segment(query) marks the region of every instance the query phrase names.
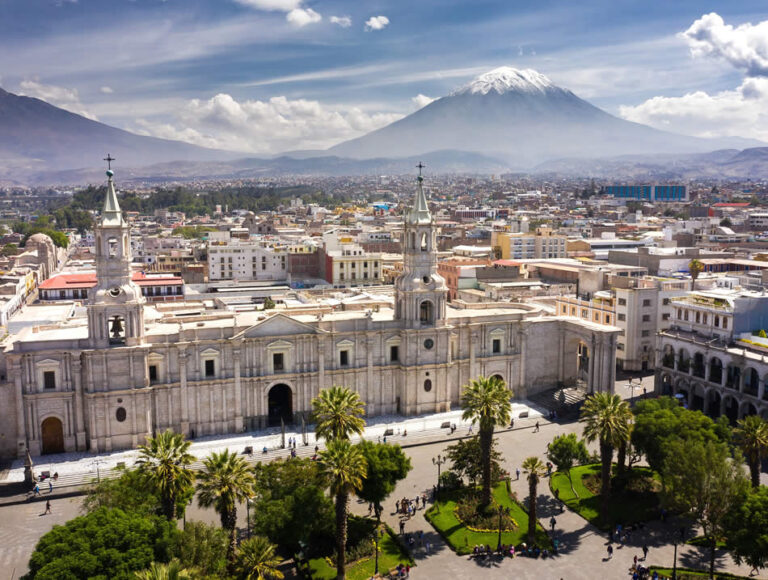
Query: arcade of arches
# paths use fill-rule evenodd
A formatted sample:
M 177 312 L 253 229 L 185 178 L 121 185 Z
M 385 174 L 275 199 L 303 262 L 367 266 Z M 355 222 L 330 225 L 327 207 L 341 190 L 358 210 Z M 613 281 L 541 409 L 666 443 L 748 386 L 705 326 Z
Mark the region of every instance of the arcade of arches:
M 710 349 L 704 352 L 695 350 L 696 345 L 684 344 L 680 346 L 667 343 L 662 346 L 656 377 L 656 391 L 664 395 L 675 396 L 688 408 L 701 411 L 714 418 L 724 415 L 732 422 L 749 415 L 760 415 L 768 420 L 768 364 L 742 356 L 735 356 L 726 349 Z

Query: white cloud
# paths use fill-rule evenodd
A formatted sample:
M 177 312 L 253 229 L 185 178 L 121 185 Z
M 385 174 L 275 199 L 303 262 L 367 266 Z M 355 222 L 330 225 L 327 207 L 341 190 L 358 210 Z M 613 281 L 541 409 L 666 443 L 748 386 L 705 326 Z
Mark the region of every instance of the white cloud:
M 420 109 L 428 105 L 438 99 L 421 94 L 419 94 L 411 99 L 414 104 Z
M 302 27 L 312 23 L 316 23 L 322 21 L 322 16 L 310 8 L 297 8 L 290 11 L 286 16 L 286 20 L 293 25 L 298 27 Z
M 329 107 L 318 102 L 304 99 L 290 100 L 283 96 L 274 97 L 266 101 L 237 101 L 231 95 L 221 93 L 208 100 L 195 99 L 179 110 L 173 123 L 154 124 L 146 120 L 140 122 L 140 132 L 158 137 L 178 139 L 203 146 L 263 154 L 274 153 L 293 149 L 324 148 L 341 141 L 359 136 L 402 118 L 402 114 L 386 113 L 369 113 L 357 107 Z
M 302 0 L 235 0 L 238 4 L 259 10 L 289 12 L 302 6 Z
M 329 20 L 331 23 L 336 24 L 342 28 L 349 28 L 353 22 L 349 16 L 331 16 Z
M 745 71 L 748 76 L 768 76 L 768 19 L 755 25 L 748 23 L 735 27 L 725 23 L 721 16 L 714 12 L 704 15 L 696 21 L 684 32 L 679 35 L 688 42 L 692 56 L 714 56 L 724 59 L 737 69 Z
M 680 97 L 654 97 L 636 106 L 620 106 L 619 114 L 625 119 L 680 133 L 704 137 L 727 136 L 751 137 L 768 142 L 768 78 L 748 78 L 735 90 L 722 91 L 711 95 L 703 91 L 692 92 Z
M 81 102 L 77 90 L 52 85 L 48 85 L 38 82 L 38 80 L 25 80 L 20 83 L 20 87 L 19 94 L 44 100 L 50 104 L 80 115 L 93 120 L 98 120 L 96 116 L 89 112 Z
M 387 16 L 380 15 L 369 18 L 365 23 L 365 30 L 370 31 L 376 31 L 381 30 L 388 26 L 390 22 Z
M 111 87 L 107 86 L 103 86 L 101 87 L 100 88 L 100 92 L 104 94 L 110 94 L 114 93 L 114 91 Z

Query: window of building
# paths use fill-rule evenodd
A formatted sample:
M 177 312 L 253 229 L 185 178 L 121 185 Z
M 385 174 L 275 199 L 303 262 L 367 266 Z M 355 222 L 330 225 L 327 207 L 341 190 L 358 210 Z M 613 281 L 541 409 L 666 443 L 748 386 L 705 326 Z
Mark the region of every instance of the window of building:
M 651 318 L 649 314 L 648 316 L 647 314 L 642 316 L 642 321 L 645 322 L 650 322 Z
M 349 351 L 347 350 L 343 350 L 339 351 L 339 362 L 340 366 L 344 367 L 349 365 Z
M 208 377 L 214 377 L 215 375 L 215 361 L 210 359 L 209 360 L 205 360 L 205 376 Z
M 575 307 L 571 307 L 571 315 L 574 316 L 576 315 L 576 309 Z
M 682 317 L 682 309 L 677 308 L 677 319 L 681 319 Z
M 567 308 L 564 304 L 562 307 L 562 312 L 563 314 L 567 314 Z
M 626 319 L 626 315 L 622 313 L 618 313 L 620 314 L 617 314 L 617 319 L 620 321 L 625 321 Z
M 44 389 L 56 389 L 56 375 L 55 371 L 46 371 L 43 373 L 44 385 Z
M 620 351 L 624 351 L 625 349 L 624 344 L 622 343 L 617 343 L 617 350 Z
M 669 305 L 670 301 L 670 299 L 668 298 L 664 298 L 662 302 L 664 306 Z
M 588 310 L 586 309 L 582 309 L 581 314 L 583 318 L 588 318 Z
M 618 301 L 618 305 L 623 306 L 627 305 L 626 304 L 626 299 L 622 298 L 619 298 Z
M 641 332 L 641 336 L 643 337 L 647 337 L 650 336 L 650 331 L 648 330 L 644 330 Z
M 430 379 L 426 379 L 424 382 L 424 390 L 427 392 L 431 391 L 432 387 L 432 382 Z
M 284 353 L 273 353 L 273 367 L 274 371 L 280 371 L 284 370 Z
M 717 314 L 714 318 L 714 325 L 715 327 L 719 327 L 720 323 L 720 319 L 718 315 Z
M 697 311 L 695 315 L 695 321 L 697 324 L 701 322 L 701 313 Z
M 662 320 L 666 321 L 669 320 L 670 316 L 670 314 L 669 313 L 666 313 L 662 314 Z
M 391 362 L 395 362 L 399 361 L 399 348 L 397 345 L 394 345 L 390 346 L 390 360 Z
M 708 322 L 708 317 L 707 313 L 704 313 L 702 319 L 704 325 L 705 323 L 705 326 Z
M 610 315 L 606 314 L 604 317 L 604 322 L 605 324 L 609 324 L 611 323 L 611 319 Z
M 149 377 L 150 383 L 155 383 L 158 379 L 158 369 L 157 365 L 149 365 L 148 369 L 149 373 Z
M 127 413 L 125 408 L 123 407 L 119 407 L 116 411 L 115 417 L 118 422 L 123 422 L 125 421 L 127 417 Z
M 649 299 L 644 299 L 642 303 L 642 306 L 645 307 L 650 307 L 651 305 L 651 300 Z
M 723 317 L 722 322 L 722 327 L 723 329 L 727 329 L 728 325 L 728 319 L 725 317 Z
M 501 352 L 501 340 L 499 339 L 493 339 L 492 344 L 492 353 L 497 354 Z
M 687 310 L 685 310 L 683 314 L 683 317 L 684 321 L 688 321 L 689 319 L 689 311 Z

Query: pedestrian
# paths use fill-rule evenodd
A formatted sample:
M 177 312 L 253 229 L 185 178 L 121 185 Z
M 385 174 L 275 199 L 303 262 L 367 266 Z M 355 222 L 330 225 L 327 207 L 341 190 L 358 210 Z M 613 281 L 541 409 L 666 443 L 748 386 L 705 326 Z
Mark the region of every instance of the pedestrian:
M 400 504 L 399 500 L 396 500 L 396 512 L 394 513 L 399 513 L 400 511 Z
M 609 545 L 607 549 L 608 557 L 608 559 L 611 559 L 613 554 L 613 549 L 612 545 Z
M 539 432 L 540 428 L 539 421 L 536 421 L 534 431 L 532 432 Z
M 471 435 L 472 435 L 473 431 L 473 425 L 470 425 L 468 430 L 468 434 Z
M 554 532 L 555 527 L 556 523 L 556 520 L 554 516 L 552 516 L 550 520 L 550 524 L 552 532 Z
M 637 568 L 638 558 L 636 554 L 635 553 L 633 560 L 633 565 L 635 569 Z
M 50 500 L 47 500 L 46 505 L 45 514 L 50 514 L 51 512 L 51 504 Z
M 514 427 L 514 418 L 511 418 L 510 421 L 510 429 L 513 429 Z
M 49 494 L 52 493 L 53 489 L 53 484 L 51 479 L 49 477 L 48 481 L 49 489 Z
M 520 478 L 521 471 L 520 468 L 516 468 L 516 479 L 519 480 Z
M 427 496 L 424 492 L 424 494 L 422 494 L 422 504 L 425 508 L 427 501 Z
M 37 483 L 36 482 L 33 491 L 35 495 L 39 496 L 41 495 L 40 492 L 39 484 Z
M 643 544 L 642 548 L 643 554 L 643 561 L 646 561 L 647 559 L 647 555 L 649 550 L 647 544 Z
M 430 542 L 427 542 L 426 545 L 426 553 L 429 554 L 431 550 L 431 546 Z
M 400 520 L 399 524 L 400 534 L 401 535 L 405 534 L 404 533 L 405 524 L 403 520 Z

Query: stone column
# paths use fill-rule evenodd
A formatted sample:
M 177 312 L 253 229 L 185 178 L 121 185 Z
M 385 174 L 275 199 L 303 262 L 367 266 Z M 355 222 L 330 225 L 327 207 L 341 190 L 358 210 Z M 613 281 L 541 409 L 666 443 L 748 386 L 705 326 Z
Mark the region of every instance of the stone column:
M 85 423 L 85 409 L 82 391 L 81 360 L 77 357 L 71 357 L 71 363 L 72 385 L 74 392 L 74 411 L 75 427 L 76 449 L 79 451 L 85 449 L 86 442 Z
M 526 381 L 526 374 L 525 370 L 527 346 L 527 334 L 528 332 L 526 328 L 521 328 L 519 336 L 520 352 L 519 397 L 525 399 L 528 395 L 528 387 Z
M 594 392 L 594 363 L 596 352 L 595 353 L 596 347 L 595 349 L 596 342 L 593 334 L 590 344 L 589 342 L 588 353 L 589 357 L 588 364 L 587 390 L 590 394 Z
M 187 383 L 187 364 L 188 354 L 186 351 L 186 345 L 180 345 L 178 348 L 178 359 L 180 379 L 181 414 L 181 431 L 185 436 L 189 436 L 189 395 Z
M 379 408 L 376 402 L 377 398 L 376 394 L 376 390 L 380 391 L 380 387 L 379 389 L 374 389 L 373 380 L 373 352 L 374 340 L 372 336 L 367 336 L 365 340 L 366 354 L 366 380 L 367 406 L 368 404 L 367 414 L 374 416 L 379 412 Z
M 13 378 L 15 401 L 16 429 L 17 446 L 16 453 L 18 458 L 26 457 L 27 449 L 27 443 L 32 426 L 26 424 L 23 400 L 24 398 L 22 369 L 21 360 L 14 357 L 9 363 L 7 371 Z
M 318 338 L 317 341 L 318 370 L 319 391 L 325 388 L 325 340 L 322 338 Z
M 241 374 L 241 351 L 239 347 L 232 350 L 234 365 L 234 380 L 235 416 L 235 424 L 234 428 L 236 432 L 240 432 L 244 430 L 242 409 L 242 397 Z
M 468 382 L 476 378 L 477 369 L 476 366 L 476 358 L 477 342 L 479 338 L 479 333 L 473 330 L 470 334 L 470 375 L 468 379 Z

